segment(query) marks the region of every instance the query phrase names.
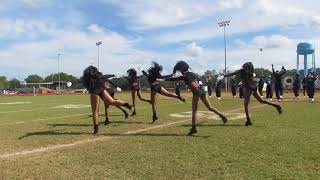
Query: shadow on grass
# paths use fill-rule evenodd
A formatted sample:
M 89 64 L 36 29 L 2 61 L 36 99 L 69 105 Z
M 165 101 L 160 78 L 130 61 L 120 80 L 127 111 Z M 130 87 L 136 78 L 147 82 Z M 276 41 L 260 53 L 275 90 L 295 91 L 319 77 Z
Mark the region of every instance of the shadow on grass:
M 246 128 L 253 127 L 266 127 L 261 125 L 256 125 L 248 126 L 250 127 L 240 124 L 198 124 L 195 126 L 200 127 L 248 127 Z M 182 125 L 179 127 L 191 127 L 191 125 Z
M 200 136 L 196 135 L 192 136 L 188 136 L 187 134 L 183 134 L 165 133 L 161 134 L 151 133 L 135 133 L 131 134 L 125 133 L 108 133 L 104 134 L 97 134 L 93 136 L 97 136 L 116 137 L 136 137 L 140 136 L 155 137 L 191 137 L 204 138 L 208 138 L 211 136 Z M 38 132 L 33 132 L 25 134 L 25 135 L 18 138 L 20 140 L 28 137 L 35 136 L 48 136 L 48 135 L 52 136 L 71 135 L 93 135 L 92 133 L 86 132 L 71 132 L 53 131 L 40 131 Z
M 58 124 L 47 124 L 48 126 L 55 127 L 89 127 L 94 125 L 90 124 L 73 124 L 62 123 Z M 110 121 L 109 125 L 110 124 L 147 124 L 147 123 L 139 121 Z M 104 122 L 99 122 L 99 125 L 104 125 Z

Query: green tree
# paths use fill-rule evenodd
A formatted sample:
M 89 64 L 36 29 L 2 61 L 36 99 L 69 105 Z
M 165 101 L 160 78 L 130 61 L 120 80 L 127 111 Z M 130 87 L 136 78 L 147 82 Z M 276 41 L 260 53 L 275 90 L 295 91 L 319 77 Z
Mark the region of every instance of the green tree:
M 32 74 L 34 75 L 30 75 L 24 80 L 28 83 L 39 83 L 43 82 L 43 78 L 40 76 L 36 74 Z
M 8 83 L 7 78 L 6 76 L 0 76 L 0 89 L 6 89 L 8 87 Z
M 17 88 L 21 87 L 20 82 L 18 79 L 14 78 L 10 80 L 9 83 L 9 88 L 13 90 L 15 90 Z
M 72 75 L 71 75 L 61 72 L 60 75 L 60 80 L 64 82 L 72 82 L 74 84 L 78 82 L 79 80 L 80 79 L 76 77 Z M 59 74 L 57 73 L 55 74 L 49 75 L 44 78 L 44 82 L 48 82 L 57 81 L 59 80 Z

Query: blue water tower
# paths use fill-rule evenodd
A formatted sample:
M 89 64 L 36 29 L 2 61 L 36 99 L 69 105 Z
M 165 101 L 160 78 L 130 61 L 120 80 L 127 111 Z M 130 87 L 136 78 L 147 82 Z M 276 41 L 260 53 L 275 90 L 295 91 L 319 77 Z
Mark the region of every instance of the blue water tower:
M 316 72 L 315 57 L 315 48 L 314 44 L 305 42 L 304 42 L 297 44 L 297 66 L 296 64 L 297 73 L 299 73 L 299 63 L 300 55 L 303 55 L 304 57 L 304 75 L 307 76 L 308 74 L 309 69 L 308 68 L 308 55 L 312 54 L 312 67 L 310 69 L 311 71 Z

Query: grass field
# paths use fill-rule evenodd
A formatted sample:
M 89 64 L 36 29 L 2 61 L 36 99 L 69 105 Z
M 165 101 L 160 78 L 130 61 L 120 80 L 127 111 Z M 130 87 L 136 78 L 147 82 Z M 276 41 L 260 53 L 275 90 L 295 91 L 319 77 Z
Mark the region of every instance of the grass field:
M 191 108 L 191 98 L 189 93 L 183 95 L 187 97 L 187 103 L 182 103 L 176 100 L 161 97 L 159 101 L 158 110 L 159 119 L 155 124 L 151 124 L 151 108 L 149 104 L 138 101 L 138 112 L 137 116 L 124 120 L 121 112 L 114 108 L 111 109 L 111 124 L 107 127 L 101 125 L 99 135 L 92 135 L 92 120 L 90 116 L 89 99 L 87 95 L 83 95 L 24 97 L 0 97 L 0 179 L 263 179 L 267 178 L 278 179 L 320 179 L 320 103 L 309 103 L 303 97 L 299 102 L 287 101 L 282 103 L 284 112 L 280 117 L 273 108 L 261 105 L 255 101 L 250 102 L 252 118 L 254 125 L 250 127 L 244 127 L 242 100 L 227 97 L 220 101 L 212 99 L 212 104 L 228 114 L 231 120 L 225 125 L 211 113 L 201 112 L 198 121 L 198 134 L 192 137 L 187 136 L 191 123 L 188 112 Z M 119 99 L 129 100 L 129 93 L 116 94 Z M 200 110 L 206 111 L 201 103 Z M 286 98 L 291 99 L 292 95 L 288 94 Z M 100 116 L 101 123 L 103 123 L 104 117 Z M 103 113 L 103 104 L 99 110 Z

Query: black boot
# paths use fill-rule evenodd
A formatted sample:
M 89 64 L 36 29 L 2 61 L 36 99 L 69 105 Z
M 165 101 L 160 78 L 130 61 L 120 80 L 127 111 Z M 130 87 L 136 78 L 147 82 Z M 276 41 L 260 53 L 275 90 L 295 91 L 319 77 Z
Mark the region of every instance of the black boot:
M 190 130 L 190 132 L 186 135 L 191 136 L 197 133 L 197 131 L 196 127 L 192 127 Z
M 275 106 L 279 114 L 282 114 L 282 107 L 279 105 L 277 105 Z
M 136 114 L 136 112 L 135 107 L 131 115 L 131 116 L 135 116 Z
M 226 124 L 228 120 L 227 120 L 226 116 L 225 116 L 222 114 L 219 115 L 219 116 L 222 120 L 224 124 Z
M 183 102 L 186 102 L 185 98 L 184 98 L 180 96 L 177 98 Z
M 94 125 L 94 130 L 93 134 L 97 134 L 99 130 L 99 125 Z
M 131 111 L 133 111 L 133 108 L 135 108 L 131 105 L 127 103 L 125 103 L 121 106 L 125 107 Z
M 253 125 L 250 118 L 248 117 L 246 122 L 245 125 L 246 126 L 248 126 Z
M 127 119 L 128 119 L 129 116 L 127 112 L 124 110 L 123 112 L 126 120 Z
M 157 119 L 158 121 L 158 118 L 156 114 L 153 115 L 153 119 L 152 123 L 154 123 Z
M 106 118 L 104 124 L 105 126 L 109 124 L 110 122 L 108 118 Z

